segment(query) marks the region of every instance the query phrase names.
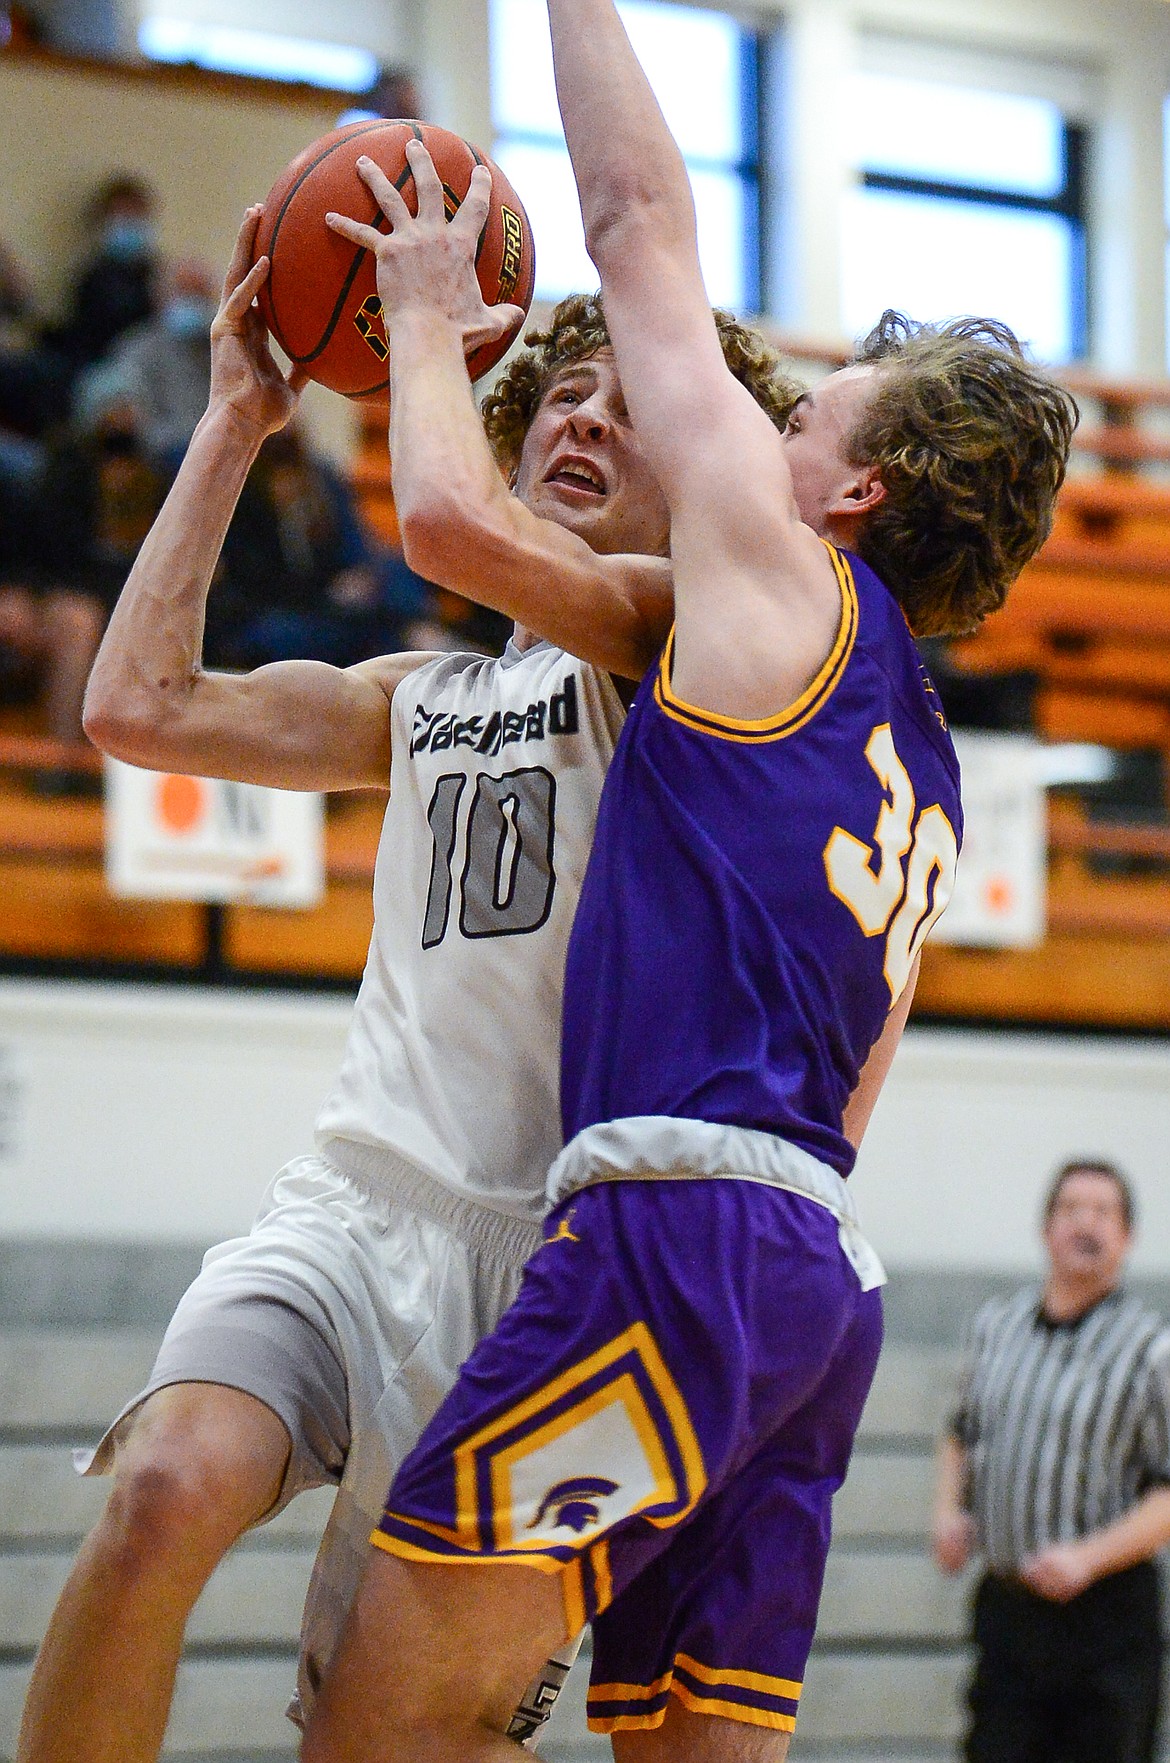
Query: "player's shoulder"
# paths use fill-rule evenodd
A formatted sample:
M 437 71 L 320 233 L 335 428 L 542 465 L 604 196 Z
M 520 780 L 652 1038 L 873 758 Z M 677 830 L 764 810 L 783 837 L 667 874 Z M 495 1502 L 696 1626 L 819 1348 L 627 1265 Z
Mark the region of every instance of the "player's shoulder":
M 479 651 L 457 651 L 434 654 L 411 676 L 420 689 L 434 690 L 449 687 L 462 691 L 513 695 L 550 678 L 560 678 L 570 670 L 587 679 L 603 677 L 596 668 L 546 640 L 523 646 L 511 639 L 500 655 L 489 655 Z

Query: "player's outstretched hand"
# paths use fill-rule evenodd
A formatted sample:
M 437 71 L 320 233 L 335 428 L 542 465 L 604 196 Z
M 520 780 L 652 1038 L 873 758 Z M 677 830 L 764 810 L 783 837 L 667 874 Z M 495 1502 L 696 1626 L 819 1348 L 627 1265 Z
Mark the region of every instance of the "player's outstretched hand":
M 286 377 L 271 353 L 266 327 L 254 299 L 269 274 L 269 258 L 261 257 L 252 265 L 252 253 L 262 207 L 256 204 L 246 211 L 225 277 L 220 304 L 211 328 L 211 409 L 229 409 L 242 424 L 265 436 L 280 429 L 291 419 L 308 376 L 295 366 Z
M 387 233 L 333 212 L 326 215 L 327 224 L 344 238 L 371 251 L 376 257 L 378 291 L 388 323 L 410 309 L 439 314 L 461 330 L 465 354 L 518 328 L 525 316 L 519 306 L 486 304 L 474 270 L 478 242 L 489 213 L 492 174 L 485 166 L 475 167 L 467 195 L 451 220 L 447 220 L 442 184 L 426 146 L 416 140 L 407 143 L 406 152 L 418 198 L 418 215 L 413 217 L 402 195 L 374 161 L 364 156 L 357 160 L 357 171 L 374 196 L 391 228 Z

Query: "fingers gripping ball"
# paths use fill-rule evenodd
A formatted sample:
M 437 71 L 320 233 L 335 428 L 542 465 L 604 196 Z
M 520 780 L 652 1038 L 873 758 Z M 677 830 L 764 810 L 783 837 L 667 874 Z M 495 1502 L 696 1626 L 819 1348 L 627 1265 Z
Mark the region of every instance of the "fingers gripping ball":
M 423 141 L 442 180 L 449 218 L 465 199 L 476 164 L 487 164 L 492 174 L 491 206 L 475 257 L 478 279 L 486 304 L 515 304 L 527 312 L 533 293 L 534 259 L 531 230 L 523 207 L 505 176 L 463 139 L 445 129 L 412 121 L 371 120 L 353 123 L 324 135 L 291 163 L 268 194 L 256 236 L 254 256 L 269 255 L 271 272 L 258 297 L 263 320 L 285 353 L 314 380 L 355 399 L 384 395 L 389 384 L 387 343 L 372 254 L 340 237 L 324 223 L 327 211 L 349 215 L 386 231 L 387 226 L 369 189 L 356 172 L 356 161 L 363 153 L 376 162 L 401 192 L 413 213 L 418 204 L 404 148 L 411 138 Z M 472 379 L 479 377 L 499 360 L 514 339 L 515 331 L 474 351 L 467 362 Z

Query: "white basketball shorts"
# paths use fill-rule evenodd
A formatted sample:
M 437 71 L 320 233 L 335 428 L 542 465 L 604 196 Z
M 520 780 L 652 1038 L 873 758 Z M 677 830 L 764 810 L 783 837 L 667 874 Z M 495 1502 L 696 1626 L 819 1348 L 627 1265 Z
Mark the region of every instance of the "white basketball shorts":
M 147 1385 L 120 1413 L 90 1458 L 79 1465 L 87 1475 L 110 1471 L 116 1432 L 152 1393 L 173 1383 L 207 1382 L 244 1390 L 272 1408 L 287 1428 L 292 1444 L 285 1482 L 268 1518 L 304 1489 L 334 1482 L 340 1489 L 316 1563 L 306 1604 L 295 1718 L 308 1711 L 367 1559 L 369 1534 L 380 1517 L 392 1476 L 453 1383 L 460 1365 L 515 1297 L 525 1262 L 541 1242 L 541 1228 L 462 1199 L 424 1173 L 397 1179 L 392 1197 L 366 1192 L 317 1155 L 294 1159 L 273 1180 L 250 1234 L 214 1247 L 174 1313 Z

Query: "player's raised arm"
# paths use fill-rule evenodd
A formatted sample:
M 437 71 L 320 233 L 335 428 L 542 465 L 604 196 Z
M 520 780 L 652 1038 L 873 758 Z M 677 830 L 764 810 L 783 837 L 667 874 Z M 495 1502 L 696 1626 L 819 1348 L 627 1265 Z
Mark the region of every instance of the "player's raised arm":
M 406 151 L 418 193 L 418 216 L 412 216 L 399 192 L 371 159 L 358 160 L 358 169 L 392 226 L 388 234 L 335 213 L 328 220 L 335 231 L 374 252 L 390 351 L 391 391 L 390 447 L 395 500 L 407 561 L 425 578 L 488 605 L 598 667 L 636 679 L 662 647 L 672 616 L 671 574 L 663 558 L 629 554 L 601 554 L 563 523 L 536 515 L 509 489 L 492 454 L 470 388 L 464 357 L 471 347 L 514 326 L 515 308 L 485 306 L 474 271 L 476 244 L 487 216 L 491 173 L 477 167 L 467 198 L 448 222 L 441 182 L 423 143 L 409 142 Z
M 96 659 L 86 699 L 85 730 L 101 750 L 135 764 L 299 789 L 338 788 L 384 783 L 389 775 L 389 698 L 399 677 L 426 657 L 419 655 L 385 658 L 344 671 L 309 661 L 285 662 L 241 676 L 205 671 L 201 662 L 205 608 L 213 572 L 244 482 L 265 437 L 287 423 L 299 398 L 300 378 L 284 376 L 271 356 L 253 299 L 267 272 L 267 258 L 248 268 L 259 210 L 253 209 L 241 227 L 212 333 L 212 393 L 175 482 L 122 592 Z
M 799 515 L 781 439 L 723 363 L 699 265 L 693 203 L 685 167 L 611 0 L 548 0 L 558 93 L 591 256 L 597 265 L 620 372 L 634 422 L 670 504 L 678 618 L 675 681 L 679 692 L 712 710 L 748 717 L 772 714 L 805 688 L 832 646 L 841 613 L 829 557 Z

